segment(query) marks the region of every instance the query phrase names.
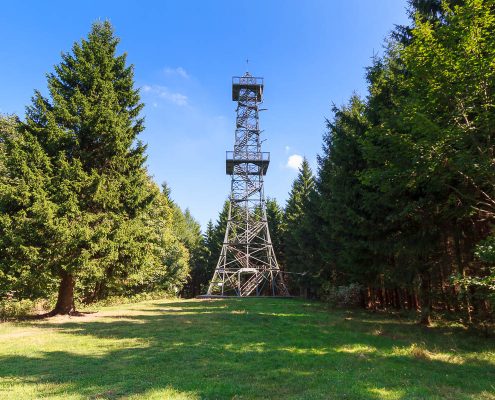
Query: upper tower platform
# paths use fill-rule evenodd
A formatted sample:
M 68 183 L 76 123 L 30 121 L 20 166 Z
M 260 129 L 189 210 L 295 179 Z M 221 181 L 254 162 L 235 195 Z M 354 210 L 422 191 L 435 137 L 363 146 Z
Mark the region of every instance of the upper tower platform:
M 251 76 L 247 71 L 244 76 L 240 77 L 232 77 L 232 101 L 239 101 L 240 97 L 240 93 L 242 89 L 248 90 L 255 93 L 257 103 L 262 101 L 264 83 L 262 77 L 255 77 Z

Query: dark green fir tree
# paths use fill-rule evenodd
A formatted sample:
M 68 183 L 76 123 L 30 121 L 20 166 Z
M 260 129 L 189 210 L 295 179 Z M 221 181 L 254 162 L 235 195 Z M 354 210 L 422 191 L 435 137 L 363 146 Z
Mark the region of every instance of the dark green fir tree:
M 73 45 L 71 52 L 62 54 L 62 61 L 48 77 L 49 98 L 45 98 L 37 90 L 27 113 L 25 130 L 34 136 L 50 160 L 52 177 L 47 188 L 48 196 L 55 205 L 47 223 L 51 230 L 50 254 L 43 266 L 59 277 L 60 282 L 54 314 L 66 314 L 74 311 L 74 291 L 78 277 L 98 280 L 105 276 L 124 278 L 143 261 L 144 236 L 137 222 L 139 216 L 153 200 L 157 192 L 148 188 L 150 184 L 145 168 L 145 147 L 137 138 L 143 127 L 143 120 L 139 115 L 143 105 L 140 101 L 139 90 L 134 87 L 133 66 L 126 65 L 126 54 L 117 55 L 118 40 L 109 22 L 96 22 L 87 38 Z
M 315 180 L 307 159 L 304 159 L 299 169 L 299 174 L 293 183 L 285 209 L 285 226 L 284 243 L 286 270 L 295 273 L 292 277 L 293 282 L 298 285 L 300 290 L 309 293 L 312 283 L 308 280 L 315 265 L 313 249 L 316 238 L 316 232 L 314 227 L 309 225 L 310 217 L 309 209 L 311 199 L 315 191 Z

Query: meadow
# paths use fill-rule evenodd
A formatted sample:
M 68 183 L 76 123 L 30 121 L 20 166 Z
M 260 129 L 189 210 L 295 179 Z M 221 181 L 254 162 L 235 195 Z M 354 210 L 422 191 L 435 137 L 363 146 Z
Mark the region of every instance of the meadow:
M 63 399 L 364 399 L 495 399 L 495 340 L 468 332 L 459 326 L 436 326 L 425 328 L 397 315 L 372 313 L 363 311 L 328 310 L 322 303 L 301 300 L 248 298 L 220 300 L 159 300 L 103 308 L 80 317 L 61 316 L 43 320 L 0 323 L 0 398 L 21 400 L 38 398 Z

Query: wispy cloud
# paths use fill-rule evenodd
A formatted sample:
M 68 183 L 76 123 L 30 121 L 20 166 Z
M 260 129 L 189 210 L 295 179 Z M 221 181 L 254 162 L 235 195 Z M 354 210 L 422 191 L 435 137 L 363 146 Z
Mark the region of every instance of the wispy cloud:
M 290 150 L 290 147 L 291 146 L 287 145 L 285 147 L 285 151 L 287 154 Z
M 288 161 L 287 162 L 286 167 L 291 169 L 298 170 L 300 167 L 303 161 L 303 156 L 297 154 L 293 154 L 288 157 Z
M 144 85 L 142 88 L 142 92 L 151 94 L 168 101 L 179 106 L 188 106 L 188 97 L 182 93 L 170 91 L 167 87 L 163 86 L 155 85 Z
M 185 69 L 181 67 L 172 68 L 170 67 L 166 67 L 164 70 L 164 74 L 170 76 L 177 76 L 181 77 L 185 79 L 189 79 L 190 76 L 189 75 Z

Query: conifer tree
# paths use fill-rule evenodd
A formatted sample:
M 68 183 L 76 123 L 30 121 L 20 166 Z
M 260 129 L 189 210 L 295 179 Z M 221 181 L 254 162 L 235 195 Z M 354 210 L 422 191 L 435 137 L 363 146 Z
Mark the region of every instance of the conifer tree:
M 201 286 L 201 293 L 206 293 L 209 283 L 213 275 L 218 259 L 215 259 L 214 256 L 217 251 L 217 244 L 215 241 L 215 228 L 212 220 L 209 220 L 204 234 L 205 253 L 204 258 L 204 279 Z
M 184 289 L 184 294 L 188 297 L 193 297 L 199 295 L 203 283 L 206 278 L 205 275 L 205 262 L 206 253 L 204 238 L 199 224 L 192 216 L 189 210 L 187 208 L 182 216 L 183 225 L 182 234 L 179 236 L 188 250 L 189 254 L 189 273 L 188 282 Z
M 368 279 L 373 281 L 375 274 L 372 268 L 374 255 L 370 254 L 369 235 L 377 226 L 371 223 L 370 210 L 364 200 L 367 193 L 359 178 L 366 165 L 362 152 L 361 141 L 367 129 L 367 120 L 365 114 L 365 104 L 355 95 L 345 107 L 340 108 L 334 107 L 335 119 L 327 122 L 328 132 L 324 138 L 323 154 L 318 158 L 319 164 L 318 190 L 320 198 L 319 214 L 323 222 L 319 237 L 322 256 L 331 269 L 338 263 L 339 274 L 346 274 L 344 280 L 349 281 L 355 280 L 361 283 L 366 283 L 363 274 L 368 274 Z M 366 271 L 360 270 L 366 266 Z
M 285 209 L 285 223 L 286 231 L 284 237 L 285 258 L 287 271 L 303 275 L 299 276 L 295 275 L 295 280 L 303 290 L 309 289 L 311 285 L 309 281 L 311 278 L 311 272 L 315 266 L 314 254 L 312 250 L 316 237 L 315 231 L 309 222 L 310 215 L 309 210 L 310 200 L 315 190 L 315 181 L 307 159 L 304 158 L 297 177 L 293 183 Z
M 220 255 L 222 246 L 224 242 L 228 218 L 229 210 L 230 205 L 229 200 L 226 200 L 220 212 L 214 227 L 213 235 L 212 252 L 211 256 L 214 261 L 215 267 Z
M 411 1 L 412 26 L 397 29 L 382 58 L 376 58 L 368 70 L 369 92 L 366 102 L 354 97 L 346 107 L 334 108 L 335 117 L 329 124 L 318 176 L 319 215 L 322 219 L 320 234 L 320 252 L 326 268 L 337 284 L 359 283 L 365 286 L 364 297 L 368 306 L 421 308 L 421 322 L 428 325 L 433 304 L 444 309 L 464 309 L 468 323 L 477 312 L 480 316 L 489 309 L 485 301 L 492 273 L 487 262 L 494 203 L 493 154 L 493 95 L 494 69 L 490 64 L 495 44 L 492 33 L 495 22 L 494 10 L 490 3 L 482 0 L 448 1 Z
M 266 203 L 266 212 L 270 235 L 274 249 L 279 265 L 283 268 L 285 262 L 285 258 L 284 239 L 285 231 L 284 210 L 282 209 L 274 198 L 267 198 Z
M 16 298 L 34 298 L 48 296 L 55 286 L 52 278 L 43 267 L 44 261 L 49 254 L 50 236 L 53 232 L 48 224 L 56 208 L 49 198 L 46 188 L 49 184 L 51 176 L 51 166 L 48 158 L 35 138 L 22 131 L 20 121 L 14 116 L 0 116 L 0 281 L 0 293 L 11 292 Z
M 220 212 L 217 220 L 215 224 L 209 219 L 202 241 L 201 256 L 196 269 L 191 277 L 194 282 L 195 293 L 202 294 L 206 293 L 208 286 L 218 262 L 221 250 L 224 240 L 227 223 L 229 208 L 229 201 L 226 200 Z
M 49 98 L 45 98 L 37 90 L 27 113 L 25 129 L 35 137 L 49 158 L 54 177 L 47 189 L 50 198 L 56 205 L 49 224 L 52 230 L 51 254 L 45 264 L 60 280 L 58 299 L 53 313 L 65 314 L 74 311 L 74 290 L 78 276 L 97 278 L 108 276 L 123 278 L 145 261 L 143 257 L 144 237 L 138 218 L 158 193 L 149 189 L 149 180 L 144 167 L 145 147 L 137 138 L 143 127 L 143 120 L 139 115 L 143 105 L 140 101 L 138 89 L 134 89 L 133 66 L 126 66 L 126 54 L 116 55 L 118 41 L 109 22 L 96 22 L 87 38 L 73 45 L 72 52 L 62 54 L 62 61 L 48 77 Z

